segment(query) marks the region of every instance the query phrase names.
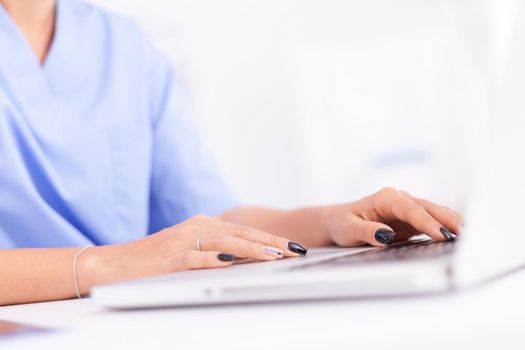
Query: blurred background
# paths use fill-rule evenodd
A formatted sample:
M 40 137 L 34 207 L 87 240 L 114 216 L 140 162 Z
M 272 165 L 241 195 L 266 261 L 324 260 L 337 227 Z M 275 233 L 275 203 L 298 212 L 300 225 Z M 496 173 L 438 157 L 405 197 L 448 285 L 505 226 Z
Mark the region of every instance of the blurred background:
M 214 154 L 221 169 L 241 199 L 246 203 L 288 208 L 306 205 L 348 201 L 372 193 L 385 186 L 393 186 L 462 209 L 470 186 L 469 179 L 484 155 L 479 151 L 484 144 L 489 107 L 490 83 L 500 75 L 508 53 L 518 0 L 264 0 L 98 0 L 93 2 L 137 20 L 159 46 L 172 60 L 178 72 L 188 111 L 195 119 L 208 146 Z

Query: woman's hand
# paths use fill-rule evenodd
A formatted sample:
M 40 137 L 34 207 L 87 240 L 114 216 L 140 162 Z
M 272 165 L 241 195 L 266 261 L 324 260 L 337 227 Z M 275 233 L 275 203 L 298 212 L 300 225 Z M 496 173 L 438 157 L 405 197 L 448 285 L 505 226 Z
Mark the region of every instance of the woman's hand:
M 231 265 L 235 257 L 257 260 L 272 260 L 306 254 L 306 248 L 291 240 L 314 246 L 337 244 L 343 246 L 357 246 L 366 244 L 385 246 L 396 240 L 403 240 L 423 232 L 438 241 L 452 238 L 451 232 L 459 234 L 462 218 L 460 214 L 450 209 L 390 188 L 386 188 L 373 195 L 349 204 L 305 208 L 292 211 L 284 211 L 260 208 L 238 208 L 222 214 L 219 220 L 200 215 L 194 217 L 182 223 L 130 243 L 93 247 L 84 251 L 77 261 L 76 272 L 80 294 L 87 294 L 92 287 L 97 285 L 191 269 L 225 267 Z M 73 258 L 80 250 L 76 248 L 36 248 L 3 250 L 0 255 L 0 305 L 17 303 L 70 298 L 76 294 L 73 284 L 67 282 L 71 277 L 71 265 Z M 262 230 L 280 235 L 284 238 L 267 233 Z
M 284 211 L 266 208 L 247 207 L 233 209 L 221 215 L 221 219 L 227 221 L 253 227 L 282 236 L 294 241 L 310 246 L 323 246 L 336 244 L 342 246 L 358 246 L 368 244 L 375 246 L 383 246 L 424 233 L 437 241 L 442 241 L 453 237 L 452 233 L 456 234 L 460 232 L 462 216 L 458 213 L 448 208 L 412 196 L 408 193 L 391 188 L 385 188 L 370 196 L 351 203 L 335 205 L 303 208 L 291 211 Z
M 453 210 L 390 188 L 385 188 L 370 196 L 348 204 L 303 209 L 287 212 L 258 208 L 238 208 L 220 216 L 221 220 L 199 215 L 179 224 L 131 243 L 90 248 L 83 254 L 79 266 L 79 282 L 81 290 L 86 293 L 95 285 L 191 269 L 225 267 L 231 265 L 235 257 L 266 261 L 306 254 L 306 248 L 287 239 L 261 231 L 263 230 L 314 245 L 336 244 L 343 246 L 358 246 L 368 244 L 382 247 L 424 232 L 436 241 L 441 241 L 454 238 L 451 232 L 458 234 L 461 228 L 462 216 Z
M 95 247 L 88 249 L 79 259 L 79 286 L 82 292 L 86 293 L 95 285 L 132 279 L 184 270 L 225 267 L 231 265 L 235 257 L 265 261 L 306 254 L 306 249 L 299 245 L 286 239 L 242 225 L 229 223 L 211 218 L 204 215 L 198 215 L 186 221 L 139 240 L 124 244 Z
M 453 210 L 413 196 L 405 192 L 390 188 L 385 188 L 374 194 L 352 203 L 327 207 L 329 215 L 324 215 L 328 234 L 335 243 L 342 246 L 357 246 L 367 244 L 378 246 L 388 245 L 395 241 L 406 240 L 412 236 L 424 233 L 436 241 L 453 240 L 452 232 L 456 234 L 461 231 L 462 216 Z

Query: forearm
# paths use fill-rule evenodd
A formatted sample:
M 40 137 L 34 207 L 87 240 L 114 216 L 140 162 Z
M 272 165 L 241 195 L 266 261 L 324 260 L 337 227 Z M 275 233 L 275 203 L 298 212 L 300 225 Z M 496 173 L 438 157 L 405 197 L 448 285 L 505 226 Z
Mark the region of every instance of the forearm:
M 222 220 L 255 228 L 295 241 L 308 246 L 325 246 L 334 244 L 328 232 L 327 223 L 331 214 L 330 207 L 317 207 L 305 208 L 289 211 L 278 210 L 258 207 L 239 207 L 221 214 L 218 218 Z
M 76 296 L 72 275 L 72 260 L 80 248 L 38 248 L 31 249 L 0 250 L 0 305 L 63 299 L 71 298 Z M 84 287 L 82 293 L 87 293 Z

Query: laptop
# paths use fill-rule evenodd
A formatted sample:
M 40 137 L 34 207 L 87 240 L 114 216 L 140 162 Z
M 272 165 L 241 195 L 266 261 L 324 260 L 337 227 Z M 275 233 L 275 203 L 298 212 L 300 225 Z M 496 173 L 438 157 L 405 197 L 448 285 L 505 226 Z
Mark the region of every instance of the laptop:
M 513 42 L 515 53 L 511 54 L 505 78 L 494 82 L 493 100 L 491 114 L 490 131 L 485 150 L 479 150 L 485 157 L 478 177 L 474 179 L 465 217 L 466 227 L 456 240 L 442 243 L 434 242 L 423 236 L 385 248 L 362 247 L 358 248 L 342 248 L 334 247 L 310 249 L 307 256 L 267 262 L 242 263 L 223 269 L 194 270 L 96 287 L 92 290 L 91 295 L 96 303 L 105 307 L 118 309 L 279 301 L 317 300 L 321 299 L 405 296 L 449 292 L 482 284 L 525 267 L 523 248 L 525 241 L 525 226 L 521 222 L 525 206 L 525 170 L 523 154 L 525 147 L 525 100 L 521 96 L 525 90 L 525 40 L 521 45 L 518 35 Z
M 506 160 L 510 153 L 493 161 L 479 184 L 477 193 L 472 197 L 470 208 L 466 215 L 467 225 L 464 232 L 454 241 L 438 243 L 423 236 L 385 248 L 339 248 L 335 247 L 311 249 L 307 256 L 266 262 L 241 263 L 224 269 L 192 270 L 93 288 L 91 295 L 99 305 L 117 309 L 256 302 L 348 298 L 405 296 L 447 292 L 470 287 L 498 278 L 525 266 L 525 256 L 522 245 L 525 229 L 518 221 L 521 217 L 523 205 L 521 201 L 525 196 L 525 174 L 520 164 Z

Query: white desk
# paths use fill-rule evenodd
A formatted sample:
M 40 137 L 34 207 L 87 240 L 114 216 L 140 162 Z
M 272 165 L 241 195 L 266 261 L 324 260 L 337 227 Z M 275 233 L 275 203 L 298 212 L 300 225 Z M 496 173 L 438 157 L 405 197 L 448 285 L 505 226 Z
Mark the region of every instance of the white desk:
M 360 300 L 190 308 L 118 312 L 107 311 L 98 307 L 89 299 L 54 302 L 4 307 L 0 308 L 0 319 L 59 329 L 48 335 L 6 340 L 0 340 L 0 349 L 72 349 L 204 349 L 269 349 L 273 348 L 292 349 L 412 349 L 525 349 L 525 270 L 497 282 L 474 290 L 439 296 L 404 299 Z

